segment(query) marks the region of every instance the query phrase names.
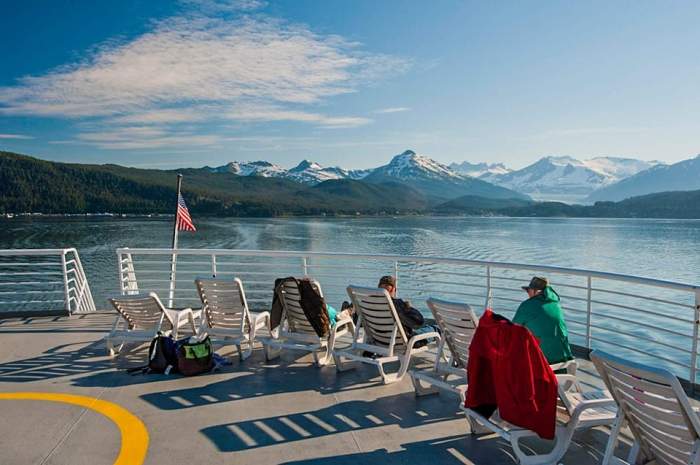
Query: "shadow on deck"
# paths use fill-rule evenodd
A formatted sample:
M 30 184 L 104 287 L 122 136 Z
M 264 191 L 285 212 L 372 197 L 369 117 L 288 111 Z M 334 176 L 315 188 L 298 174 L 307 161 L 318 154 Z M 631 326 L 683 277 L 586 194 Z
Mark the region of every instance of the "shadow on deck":
M 100 340 L 109 329 L 114 317 L 109 312 L 83 316 L 0 320 L 0 391 L 47 391 L 86 395 L 114 401 L 142 419 L 150 433 L 150 445 L 146 463 L 215 463 L 228 462 L 262 464 L 351 464 L 365 463 L 514 464 L 509 444 L 492 436 L 471 436 L 455 395 L 445 394 L 415 398 L 409 378 L 393 385 L 381 386 L 376 370 L 369 366 L 337 374 L 333 366 L 317 368 L 301 353 L 286 353 L 281 360 L 267 362 L 258 348 L 250 359 L 240 363 L 235 356 L 231 365 L 216 373 L 188 378 L 178 376 L 127 374 L 123 368 L 144 365 L 146 357 L 145 345 L 110 360 Z M 115 429 L 87 415 L 71 414 L 71 410 L 45 410 L 40 406 L 11 406 L 2 412 L 9 421 L 0 422 L 0 438 L 13 446 L 13 455 L 2 463 L 76 463 L 106 464 L 114 462 Z M 578 434 L 564 462 L 580 464 L 598 464 L 607 438 L 607 430 L 598 429 Z M 536 450 L 547 450 L 548 442 L 536 440 L 526 443 Z M 584 372 L 591 369 L 584 363 L 583 380 L 595 386 L 596 379 Z M 229 346 L 219 353 L 231 355 Z

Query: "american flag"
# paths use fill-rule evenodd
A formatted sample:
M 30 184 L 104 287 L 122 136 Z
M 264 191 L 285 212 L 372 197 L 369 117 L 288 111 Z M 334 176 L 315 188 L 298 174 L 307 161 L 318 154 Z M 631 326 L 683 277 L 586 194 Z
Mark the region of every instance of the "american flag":
M 186 205 L 184 199 L 181 194 L 178 197 L 178 202 L 176 218 L 176 224 L 177 230 L 184 231 L 197 231 L 193 223 L 190 215 Z

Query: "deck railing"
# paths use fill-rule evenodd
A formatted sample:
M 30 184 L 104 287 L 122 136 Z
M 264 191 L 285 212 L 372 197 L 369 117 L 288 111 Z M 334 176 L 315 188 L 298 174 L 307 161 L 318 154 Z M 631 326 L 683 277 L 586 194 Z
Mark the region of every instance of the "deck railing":
M 78 252 L 73 248 L 65 249 L 8 249 L 0 250 L 0 316 L 19 315 L 69 314 L 95 311 L 95 306 L 89 284 L 85 275 Z
M 700 318 L 700 286 L 613 273 L 549 266 L 448 258 L 369 254 L 324 253 L 286 251 L 202 249 L 136 249 L 122 248 L 117 250 L 121 291 L 125 294 L 155 290 L 173 307 L 197 306 L 199 303 L 192 280 L 200 276 L 242 279 L 251 307 L 266 310 L 271 304 L 274 278 L 288 276 L 312 276 L 320 281 L 329 304 L 339 307 L 347 297 L 345 289 L 349 284 L 375 286 L 380 275 L 391 274 L 396 277 L 400 296 L 411 300 L 413 305 L 427 313 L 425 302 L 431 296 L 468 303 L 478 312 L 486 306 L 511 318 L 519 303 L 526 297 L 520 286 L 527 283 L 533 275 L 545 275 L 560 294 L 572 343 L 588 349 L 601 348 L 619 353 L 633 360 L 664 366 L 682 378 L 697 383 L 698 347 L 698 322 Z M 178 257 L 175 272 L 171 274 L 172 257 Z

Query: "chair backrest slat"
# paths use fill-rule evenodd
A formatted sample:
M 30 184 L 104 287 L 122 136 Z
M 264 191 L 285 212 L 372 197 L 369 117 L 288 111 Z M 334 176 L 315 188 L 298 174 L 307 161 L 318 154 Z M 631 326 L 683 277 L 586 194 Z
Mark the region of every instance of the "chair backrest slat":
M 217 328 L 238 331 L 242 334 L 250 329 L 250 316 L 244 289 L 241 280 L 237 278 L 230 280 L 203 278 L 197 278 L 195 282 L 206 317 L 207 325 L 211 328 Z
M 391 297 L 385 289 L 348 286 L 347 291 L 353 303 L 355 310 L 369 340 L 376 345 L 386 347 L 391 351 L 397 347 L 406 347 L 408 340 L 393 303 Z M 394 339 L 394 345 L 390 344 Z
M 431 298 L 426 302 L 442 332 L 442 336 L 452 355 L 454 363 L 457 367 L 466 368 L 467 364 L 469 346 L 476 330 L 478 324 L 478 320 L 474 312 L 468 304 L 457 303 Z
M 150 294 L 148 295 L 135 295 L 112 298 L 108 300 L 116 310 L 128 323 L 130 329 L 147 330 L 154 330 L 162 323 L 165 330 L 172 329 L 172 325 L 167 318 L 164 318 L 163 307 L 157 296 Z
M 688 464 L 699 443 L 700 431 L 700 420 L 693 410 L 679 381 L 673 374 L 665 370 L 644 366 L 598 351 L 593 351 L 591 358 L 608 388 L 628 422 L 629 427 L 647 460 L 655 459 L 658 464 L 679 465 Z

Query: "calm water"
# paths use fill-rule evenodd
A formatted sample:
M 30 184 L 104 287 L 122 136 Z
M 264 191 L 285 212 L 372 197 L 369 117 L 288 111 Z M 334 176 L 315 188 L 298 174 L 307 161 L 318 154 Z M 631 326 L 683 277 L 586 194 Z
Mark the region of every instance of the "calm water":
M 566 219 L 446 218 L 401 218 L 289 219 L 196 219 L 197 233 L 181 233 L 180 246 L 184 248 L 226 248 L 375 253 L 453 257 L 564 266 L 622 273 L 690 283 L 700 283 L 700 221 L 664 220 Z M 172 227 L 168 219 L 107 218 L 103 219 L 68 218 L 0 219 L 0 248 L 52 248 L 75 247 L 80 253 L 98 308 L 109 308 L 106 299 L 119 292 L 115 249 L 119 247 L 169 247 Z M 614 299 L 622 308 L 596 303 L 593 309 L 593 347 L 616 352 L 640 362 L 662 365 L 688 380 L 693 326 L 692 295 L 685 293 L 685 310 L 642 298 L 621 298 L 599 293 L 593 298 Z M 572 342 L 585 345 L 585 300 L 562 293 Z M 330 302 L 337 304 L 345 297 L 344 286 L 351 282 L 370 285 L 366 271 L 348 268 L 332 290 L 327 276 L 321 279 Z M 420 289 L 408 296 L 420 307 L 431 294 L 450 298 L 445 292 L 462 284 L 448 282 Z M 514 294 L 495 292 L 494 308 L 509 315 L 523 296 L 511 282 Z M 248 292 L 260 288 L 271 294 L 272 283 L 255 282 L 243 276 Z M 422 287 L 419 274 L 404 281 L 402 296 L 410 286 Z M 624 285 L 618 289 L 637 296 L 633 287 Z M 469 304 L 481 306 L 483 296 Z M 260 306 L 269 305 L 269 299 L 260 299 Z M 656 298 L 676 300 L 659 293 Z M 462 285 L 459 290 L 476 291 Z M 194 286 L 186 292 L 194 294 Z
M 700 221 L 682 220 L 554 219 L 465 218 L 406 217 L 408 218 L 272 219 L 196 218 L 197 233 L 180 233 L 180 247 L 185 248 L 228 248 L 387 253 L 468 258 L 567 266 L 631 274 L 692 283 L 700 282 Z M 35 219 L 0 219 L 0 248 L 50 248 L 75 247 L 80 252 L 97 304 L 106 309 L 105 299 L 118 291 L 115 248 L 120 247 L 169 247 L 171 235 L 171 225 L 168 219 L 115 218 L 95 219 L 73 218 L 47 218 Z

